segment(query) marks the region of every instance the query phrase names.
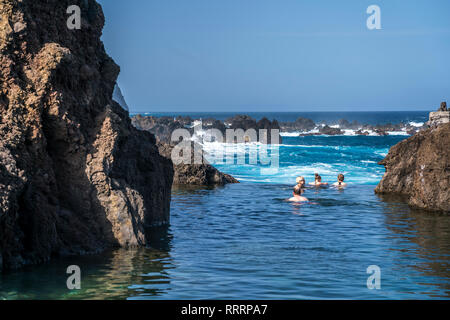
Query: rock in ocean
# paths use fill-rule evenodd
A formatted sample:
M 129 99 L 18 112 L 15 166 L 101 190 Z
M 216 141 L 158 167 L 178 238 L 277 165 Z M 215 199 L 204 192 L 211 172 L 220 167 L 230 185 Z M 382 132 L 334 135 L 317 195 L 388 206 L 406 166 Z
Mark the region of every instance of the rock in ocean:
M 383 178 L 375 190 L 376 193 L 383 194 L 399 194 L 407 197 L 408 201 L 411 206 L 432 211 L 438 211 L 450 213 L 450 123 L 448 123 L 422 131 L 392 147 L 385 159 L 378 164 L 385 166 L 386 172 Z
M 227 184 L 239 183 L 239 181 L 230 175 L 223 173 L 207 162 L 203 157 L 203 151 L 198 153 L 200 159 L 202 159 L 202 164 L 196 164 L 192 163 L 186 164 L 173 164 L 174 168 L 174 173 L 173 184 L 181 186 L 183 185 L 202 186 L 223 186 Z M 168 159 L 172 159 L 173 146 L 169 144 L 158 142 L 159 152 Z M 194 143 L 192 143 L 191 158 L 192 162 L 194 160 L 196 152 L 195 151 Z M 199 150 L 201 150 L 200 146 Z
M 107 247 L 145 245 L 147 226 L 168 223 L 173 169 L 171 161 L 160 155 L 153 134 L 135 129 L 131 124 L 128 113 L 111 99 L 119 68 L 106 53 L 100 38 L 105 19 L 100 6 L 96 1 L 64 0 L 34 1 L 0 0 L 0 134 L 0 262 L 0 268 L 8 269 L 46 261 L 56 255 L 72 255 L 102 251 Z M 66 23 L 68 6 L 78 4 L 82 9 L 82 30 L 68 30 Z

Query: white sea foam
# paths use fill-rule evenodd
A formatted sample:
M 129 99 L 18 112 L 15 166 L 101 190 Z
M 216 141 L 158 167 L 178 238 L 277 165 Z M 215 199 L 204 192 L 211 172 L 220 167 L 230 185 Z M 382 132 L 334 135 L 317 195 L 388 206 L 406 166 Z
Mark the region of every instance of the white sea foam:
M 375 151 L 374 153 L 383 157 L 386 157 L 388 153 L 388 151 Z
M 420 127 L 424 126 L 424 122 L 416 122 L 412 121 L 408 123 L 410 125 L 416 127 Z
M 337 136 L 357 136 L 357 131 L 361 130 L 368 133 L 368 136 L 379 136 L 381 135 L 372 130 L 368 129 L 356 129 L 358 130 L 352 129 L 343 129 L 343 134 Z M 315 134 L 320 133 L 319 129 L 315 129 L 310 131 L 304 132 L 298 132 L 300 131 L 292 132 L 281 132 L 280 135 L 282 137 L 297 137 L 302 135 Z M 397 136 L 395 135 L 407 136 L 408 134 L 405 129 L 401 131 L 392 131 L 386 132 L 390 135 Z M 319 136 L 324 137 L 335 137 L 335 135 L 328 135 L 322 134 Z M 339 128 L 339 126 L 334 124 L 333 128 Z
M 285 137 L 297 137 L 302 133 L 298 132 L 280 132 L 280 136 Z
M 387 133 L 392 136 L 408 136 L 409 134 L 405 131 L 388 131 Z

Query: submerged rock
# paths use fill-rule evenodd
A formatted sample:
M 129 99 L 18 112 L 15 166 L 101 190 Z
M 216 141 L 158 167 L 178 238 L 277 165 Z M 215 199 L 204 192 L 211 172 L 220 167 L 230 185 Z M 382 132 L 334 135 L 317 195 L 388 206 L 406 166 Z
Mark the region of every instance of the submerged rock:
M 104 22 L 101 7 L 93 0 L 83 1 L 81 6 L 83 19 L 82 30 L 68 30 L 66 23 L 66 11 L 71 2 L 62 0 L 34 1 L 0 0 L 0 254 L 0 268 L 8 269 L 46 261 L 56 255 L 70 255 L 97 252 L 113 246 L 134 246 L 146 244 L 146 226 L 169 223 L 170 194 L 173 172 L 172 163 L 159 154 L 154 135 L 133 128 L 127 111 L 111 99 L 119 68 L 106 53 L 100 38 Z
M 434 128 L 418 132 L 413 136 L 399 143 L 391 148 L 386 158 L 378 164 L 385 166 L 386 172 L 383 178 L 375 190 L 376 193 L 385 194 L 397 194 L 406 196 L 410 205 L 416 207 L 434 211 L 450 212 L 450 123 L 446 123 Z

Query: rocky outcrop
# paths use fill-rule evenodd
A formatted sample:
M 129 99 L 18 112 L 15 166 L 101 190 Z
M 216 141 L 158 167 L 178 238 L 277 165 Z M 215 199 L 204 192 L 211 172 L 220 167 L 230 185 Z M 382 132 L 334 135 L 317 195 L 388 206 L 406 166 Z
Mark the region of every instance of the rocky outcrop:
M 156 136 L 159 141 L 170 144 L 171 142 L 172 133 L 177 129 L 186 128 L 184 124 L 180 121 L 169 117 L 163 117 L 159 118 L 158 117 L 137 115 L 132 118 L 132 123 L 137 129 L 148 131 Z M 191 134 L 193 134 L 193 130 L 190 130 Z
M 450 124 L 444 124 L 437 127 L 422 131 L 407 139 L 399 143 L 390 149 L 389 154 L 379 164 L 385 166 L 386 172 L 383 178 L 375 190 L 375 192 L 382 194 L 397 194 L 406 196 L 410 205 L 416 207 L 435 211 L 450 212 Z
M 171 141 L 173 131 L 177 129 L 184 129 L 188 130 L 191 136 L 194 136 L 194 129 L 192 125 L 193 120 L 188 117 L 179 117 L 178 118 L 145 116 L 137 115 L 132 118 L 132 122 L 135 127 L 141 130 L 145 130 L 154 134 L 157 138 L 158 142 L 159 152 L 170 161 L 172 161 L 172 153 L 175 143 Z M 238 183 L 238 181 L 231 176 L 221 172 L 211 165 L 203 158 L 203 154 L 200 154 L 199 158 L 204 160 L 202 164 L 194 164 L 194 150 L 201 150 L 201 146 L 197 144 L 195 149 L 192 142 L 192 152 L 191 157 L 192 163 L 186 164 L 173 164 L 174 174 L 173 185 L 188 185 L 205 186 L 224 185 L 228 183 Z M 219 129 L 223 134 L 226 129 L 222 122 L 214 119 L 205 119 L 202 123 L 203 130 L 212 129 Z
M 350 129 L 355 130 L 360 129 L 362 125 L 355 120 L 350 123 L 348 120 L 344 119 L 340 119 L 338 122 L 339 128 L 344 129 Z
M 277 141 L 272 141 L 271 130 L 280 130 L 280 126 L 276 120 L 270 121 L 265 117 L 258 121 L 247 115 L 237 115 L 224 121 L 226 125 L 227 123 L 227 128 L 235 130 L 241 129 L 244 131 L 251 130 L 255 130 L 258 142 L 268 144 L 282 144 L 282 139 L 279 135 Z M 265 135 L 261 135 L 262 132 Z
M 356 135 L 368 136 L 369 134 L 369 132 L 365 131 L 364 131 L 361 129 L 355 132 Z
M 222 186 L 231 183 L 240 183 L 230 175 L 222 173 L 203 159 L 203 164 L 174 164 L 174 174 L 173 185 L 186 185 L 209 186 Z M 173 146 L 162 143 L 158 143 L 160 153 L 168 159 L 172 159 L 172 154 Z M 192 161 L 195 159 L 194 156 L 195 149 L 193 145 L 191 157 Z M 199 158 L 203 158 L 201 154 Z
M 119 68 L 106 53 L 100 40 L 104 19 L 101 8 L 94 0 L 48 0 L 44 1 L 26 0 L 0 0 L 0 262 L 0 268 L 15 268 L 28 264 L 44 262 L 56 255 L 68 255 L 98 252 L 109 247 L 146 245 L 146 226 L 168 223 L 169 219 L 170 193 L 173 171 L 171 162 L 159 154 L 154 136 L 133 127 L 126 111 L 111 99 Z M 75 3 L 82 8 L 82 30 L 69 30 L 66 24 L 67 8 Z
M 320 133 L 326 135 L 339 135 L 343 134 L 343 131 L 338 128 L 333 128 L 327 125 L 325 125 L 325 126 L 319 129 Z
M 450 123 L 450 110 L 447 110 L 447 106 L 446 102 L 442 102 L 438 111 L 434 112 L 430 112 L 429 117 L 429 121 L 427 122 L 427 126 L 430 127 L 435 127 L 441 125 L 441 124 Z
M 315 122 L 313 120 L 305 118 L 300 117 L 295 120 L 296 121 L 288 122 L 281 122 L 280 125 L 282 131 L 287 132 L 302 132 L 309 131 L 313 130 L 316 126 Z

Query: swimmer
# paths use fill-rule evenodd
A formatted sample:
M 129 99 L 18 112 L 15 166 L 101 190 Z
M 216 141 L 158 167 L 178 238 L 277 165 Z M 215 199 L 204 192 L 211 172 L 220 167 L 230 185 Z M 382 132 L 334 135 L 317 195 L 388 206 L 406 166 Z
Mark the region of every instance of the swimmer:
M 309 185 L 318 186 L 326 186 L 329 184 L 327 183 L 322 182 L 322 180 L 321 176 L 317 173 L 315 173 L 315 182 L 309 183 Z
M 296 178 L 297 187 L 298 185 L 300 188 L 304 188 L 306 184 L 305 178 L 302 176 L 300 176 Z
M 346 184 L 344 181 L 345 178 L 343 174 L 339 174 L 338 177 L 338 181 L 332 185 L 335 186 L 339 188 L 342 188 L 347 186 L 347 182 Z
M 303 192 L 304 192 L 302 187 L 296 186 L 294 189 L 293 193 L 294 193 L 292 198 L 288 199 L 288 201 L 295 202 L 305 202 L 309 201 L 307 198 L 302 196 Z

